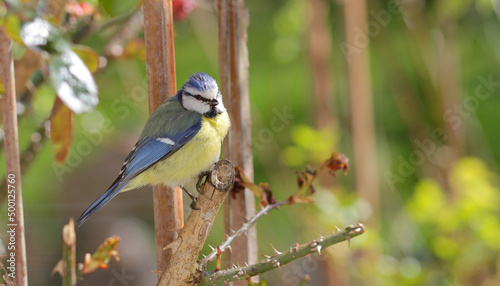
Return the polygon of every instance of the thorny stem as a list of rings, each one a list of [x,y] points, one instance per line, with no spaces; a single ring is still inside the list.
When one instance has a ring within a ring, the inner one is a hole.
[[[202,282],[214,283],[219,282],[227,282],[245,279],[280,267],[295,260],[316,252],[321,254],[321,250],[332,245],[345,241],[362,234],[366,231],[362,224],[358,223],[358,224],[346,227],[344,230],[337,231],[328,236],[317,239],[302,245],[297,244],[293,246],[287,251],[282,253],[278,252],[272,256],[268,256],[263,260],[255,264],[243,267],[236,267],[229,269],[218,271],[208,271],[201,273]]]
[[[242,227],[231,235],[227,237],[227,238],[219,247],[220,251],[223,252],[230,247],[233,242],[255,224],[258,219],[262,216],[267,214],[270,210],[275,209],[288,202],[288,199],[274,204],[270,204],[263,208],[251,218],[246,222],[242,226]],[[205,269],[212,260],[216,257],[217,253],[217,249],[214,249],[208,256],[201,261],[200,265],[201,269]]]

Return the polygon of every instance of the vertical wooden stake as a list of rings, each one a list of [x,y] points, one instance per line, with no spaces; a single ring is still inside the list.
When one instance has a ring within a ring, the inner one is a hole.
[[[11,41],[8,37],[3,28],[0,28],[0,75],[5,92],[2,97],[3,120],[5,141],[4,141],[7,178],[7,191],[8,195],[14,195],[13,207],[15,208],[14,217],[10,216],[7,226],[9,230],[13,230],[14,245],[15,273],[14,283],[18,286],[28,286],[26,252],[24,228],[24,218],[22,194],[21,183],[21,173],[19,157],[18,130],[17,120],[16,97],[14,71],[14,67],[11,48],[12,48]],[[11,205],[10,198],[8,204],[10,209]],[[8,255],[7,261],[13,256]]]
[[[219,36],[219,58],[221,89],[231,119],[232,125],[224,145],[224,158],[228,158],[236,165],[242,166],[247,176],[253,179],[253,165],[251,145],[251,125],[248,80],[248,53],[246,43],[247,39],[248,13],[244,6],[244,0],[217,0]],[[231,194],[225,202],[225,232],[228,233],[241,227],[245,221],[245,217],[251,217],[255,212],[255,202],[253,194],[248,189],[242,193]],[[254,225],[248,232],[246,237],[242,237],[233,242],[232,251],[225,260],[228,265],[242,265],[246,262],[252,264],[257,262],[257,246],[256,229]],[[239,285],[247,285],[245,281],[234,282]]]
[[[309,55],[314,91],[315,106],[316,126],[319,128],[324,128],[330,125],[336,124],[335,115],[333,115],[333,110],[329,110],[330,103],[333,102],[334,90],[334,78],[331,66],[331,34],[330,27],[328,23],[328,18],[329,8],[325,0],[309,0]]]
[[[355,47],[359,48],[357,52],[353,53],[347,53],[349,66],[349,85],[350,93],[354,155],[354,169],[356,177],[356,188],[360,198],[364,199],[369,202],[373,209],[374,214],[378,213],[379,200],[378,185],[377,162],[372,99],[370,71],[368,47],[359,47],[358,39],[359,35],[357,31],[362,31],[363,35],[367,35],[366,29],[367,23],[367,13],[366,0],[358,0],[354,1],[345,1],[344,6],[345,11],[346,33],[346,41],[348,47]]]
[[[146,56],[148,86],[149,102],[149,107],[150,115],[168,97],[176,94],[175,58],[172,6],[172,0],[145,0],[143,4]],[[182,191],[178,188],[172,190],[162,186],[156,186],[153,188],[154,196],[154,211],[158,270],[162,271],[167,263],[169,256],[169,251],[163,251],[163,248],[178,237],[177,231],[183,227]]]

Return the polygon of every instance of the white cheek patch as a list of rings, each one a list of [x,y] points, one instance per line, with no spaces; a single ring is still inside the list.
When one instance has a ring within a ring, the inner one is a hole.
[[[222,95],[220,94],[218,94],[217,97],[216,97],[219,103],[218,104],[216,107],[216,109],[220,112],[225,112],[226,110],[226,109],[223,103]]]
[[[184,90],[189,93],[193,95],[199,95],[207,99],[211,99],[209,100],[216,98],[218,93],[218,88],[204,91],[200,91],[194,88],[190,87],[184,87]]]
[[[175,145],[175,142],[172,140],[168,138],[156,138],[156,140],[162,143],[169,145]]]
[[[195,99],[194,97],[185,95],[182,98],[182,106],[188,110],[195,111],[201,114],[203,114],[210,111],[210,106],[206,104]]]

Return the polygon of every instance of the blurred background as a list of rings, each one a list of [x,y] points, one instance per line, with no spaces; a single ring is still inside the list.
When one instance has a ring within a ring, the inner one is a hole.
[[[360,221],[366,226],[366,233],[350,241],[325,249],[322,255],[303,259],[261,276],[270,285],[296,285],[309,273],[312,285],[500,285],[500,190],[498,168],[500,161],[500,1],[496,0],[375,0],[369,1],[365,9],[360,0],[254,0],[245,2],[250,16],[248,35],[250,95],[255,173],[255,182],[269,182],[277,200],[285,199],[296,191],[295,171],[302,170],[306,164],[317,166],[335,150],[350,157],[351,169],[347,175],[323,176],[316,183],[316,203],[285,206],[258,221],[259,253],[272,254],[271,243],[280,251],[296,243],[303,243]],[[148,116],[146,67],[139,0],[91,0],[66,5],[68,37],[92,48],[100,57],[100,69],[95,75],[100,103],[92,113],[75,116],[72,148],[64,165],[55,163],[53,149],[42,130],[56,98],[51,84],[43,83],[19,105],[20,149],[33,148],[23,159],[27,161],[23,181],[24,204],[30,285],[60,285],[60,278],[49,274],[61,255],[60,231],[70,217],[78,217],[114,180],[124,159],[136,141]],[[77,231],[78,260],[82,262],[85,252],[93,252],[106,237],[116,234],[123,238],[120,245],[121,261],[110,263],[110,268],[89,275],[78,285],[154,285],[156,264],[152,196],[151,189],[145,189],[119,195]],[[203,71],[218,79],[217,22],[213,0],[177,0],[175,35],[177,82],[178,87],[194,72]],[[224,238],[221,214],[208,239],[208,244],[217,245]],[[14,50],[16,59],[24,57],[27,49],[15,44]],[[93,28],[82,36],[76,32],[90,21]],[[4,200],[0,208],[2,218],[6,218],[6,205]],[[5,246],[6,233],[2,230],[0,236]],[[3,152],[0,172],[5,173]]]

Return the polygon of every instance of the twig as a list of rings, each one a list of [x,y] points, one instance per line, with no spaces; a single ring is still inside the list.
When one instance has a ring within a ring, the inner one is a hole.
[[[62,233],[62,258],[56,265],[52,271],[52,275],[57,272],[59,273],[62,278],[62,286],[72,286],[76,285],[77,281],[76,260],[76,239],[75,226],[73,218],[71,218],[68,224],[64,225]]]
[[[64,286],[71,286],[76,285],[77,281],[76,262],[76,240],[75,225],[72,217],[69,223],[63,227],[62,238],[63,245],[63,249],[64,269],[65,271],[63,283]]]
[[[120,56],[123,49],[123,45],[130,39],[139,32],[140,29],[143,28],[143,23],[142,19],[143,15],[142,10],[139,9],[134,11],[125,18],[125,21],[115,33],[111,36],[109,41],[104,50],[103,55],[108,58]],[[119,49],[120,53],[117,52]]]
[[[135,17],[135,15],[140,14],[142,14],[141,9],[140,10],[141,5],[138,5],[136,8],[131,11],[111,19],[104,23],[99,26],[97,30],[101,33],[110,28],[113,26],[117,26],[122,27],[127,24],[130,20],[130,19]],[[122,28],[119,29],[122,30]]]
[[[15,269],[16,271],[14,281],[17,286],[27,286],[27,281],[26,250],[24,228],[24,220],[23,205],[21,185],[21,171],[19,159],[19,148],[16,103],[15,81],[14,76],[14,67],[12,55],[12,46],[11,41],[8,37],[3,28],[0,28],[0,70],[1,78],[5,91],[4,95],[2,98],[3,120],[5,136],[4,145],[5,143],[5,151],[6,171],[9,179],[8,190],[9,195],[13,195],[15,211],[13,213],[15,217],[9,216],[9,228],[14,230],[14,235],[13,237],[15,245],[14,253],[15,257]]]
[[[230,269],[222,270],[217,272],[213,271],[200,273],[202,282],[212,283],[221,282],[227,282],[245,279],[280,267],[286,264],[312,253],[317,253],[321,254],[321,250],[334,244],[351,239],[364,233],[365,229],[363,225],[359,223],[355,225],[346,227],[344,230],[334,232],[334,233],[328,236],[317,239],[305,244],[301,245],[296,244],[287,251],[282,253],[277,252],[276,255],[268,256],[263,260],[255,264],[243,267],[237,267]]]
[[[239,237],[251,228],[261,216],[266,215],[270,210],[278,208],[283,205],[289,202],[288,199],[276,203],[268,205],[263,208],[251,218],[246,222],[242,226],[242,227],[231,235],[227,237],[225,241],[219,246],[220,251],[223,252],[230,247],[234,240]],[[201,261],[200,266],[201,269],[205,269],[208,265],[217,255],[217,249],[215,249]]]

